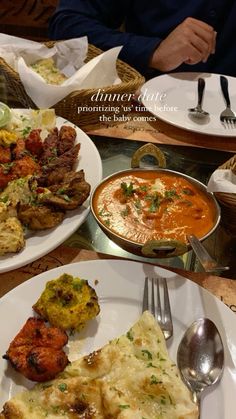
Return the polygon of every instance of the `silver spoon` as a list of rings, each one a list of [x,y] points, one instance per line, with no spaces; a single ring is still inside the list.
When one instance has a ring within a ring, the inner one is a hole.
[[[226,271],[230,269],[230,267],[220,265],[216,260],[212,258],[203,245],[196,236],[192,234],[188,236],[188,240],[191,245],[194,252],[201,264],[204,270],[209,273],[215,274],[219,273],[223,271]]]
[[[200,119],[206,118],[210,114],[202,109],[202,105],[203,95],[205,87],[205,81],[203,78],[199,78],[198,81],[198,102],[196,107],[188,109],[190,115],[193,117]]]
[[[199,405],[199,419],[200,417],[200,405],[201,393],[209,386],[213,385],[221,378],[224,364],[224,350],[222,340],[217,328],[213,322],[206,318],[200,318],[193,323],[186,331],[180,343],[177,354],[177,362],[182,378],[192,392],[194,401]]]

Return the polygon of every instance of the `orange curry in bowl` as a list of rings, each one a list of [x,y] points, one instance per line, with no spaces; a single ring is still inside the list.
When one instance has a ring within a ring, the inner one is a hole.
[[[187,236],[193,234],[200,238],[206,235],[213,227],[216,221],[216,210],[214,201],[207,194],[196,185],[180,175],[166,171],[138,170],[127,172],[121,172],[103,181],[97,188],[93,196],[93,210],[98,220],[112,232],[124,239],[140,244],[143,244],[151,240],[177,240],[181,242],[188,243]]]

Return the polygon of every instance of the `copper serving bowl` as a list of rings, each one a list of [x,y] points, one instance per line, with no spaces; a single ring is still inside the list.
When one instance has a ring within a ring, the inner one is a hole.
[[[210,202],[213,209],[214,217],[213,215],[214,221],[212,226],[206,234],[199,238],[200,241],[203,241],[213,233],[217,227],[220,221],[220,208],[213,194],[208,192],[205,185],[199,181],[187,175],[166,168],[166,161],[162,152],[153,144],[149,143],[138,149],[134,154],[131,161],[131,169],[123,170],[115,173],[102,180],[96,187],[91,196],[91,211],[97,222],[106,235],[115,243],[125,250],[137,255],[153,258],[164,258],[182,255],[191,249],[191,244],[180,241],[168,239],[154,240],[149,240],[144,243],[136,242],[116,233],[104,222],[98,217],[95,205],[95,199],[101,190],[101,186],[120,175],[127,175],[134,174],[141,171],[146,172],[154,171],[156,173],[167,173],[186,179],[191,184],[205,195]],[[145,155],[153,155],[158,161],[160,167],[150,168],[140,168],[140,160]]]

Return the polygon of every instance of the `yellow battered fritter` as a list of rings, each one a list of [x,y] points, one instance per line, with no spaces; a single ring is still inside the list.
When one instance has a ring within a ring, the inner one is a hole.
[[[84,327],[87,321],[95,317],[99,314],[100,308],[98,302],[98,298],[94,289],[90,286],[86,280],[74,277],[65,273],[57,279],[48,282],[45,289],[37,302],[33,305],[33,309],[41,316],[45,319],[49,321],[51,325],[59,327],[64,330],[69,329],[79,331]]]

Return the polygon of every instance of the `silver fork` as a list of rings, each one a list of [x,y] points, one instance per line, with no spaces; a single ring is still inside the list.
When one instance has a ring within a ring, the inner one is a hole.
[[[145,281],[143,297],[143,305],[142,310],[143,312],[147,310],[151,311],[151,312],[159,324],[166,340],[170,338],[173,334],[173,325],[170,306],[168,290],[167,285],[166,278],[158,278],[158,277],[150,279],[146,276]],[[149,282],[151,282],[151,303],[149,308]],[[161,284],[162,282],[163,294],[163,305],[161,301],[160,293]]]
[[[236,128],[236,116],[234,112],[232,111],[231,106],[228,89],[228,81],[226,77],[222,76],[220,76],[220,80],[221,88],[226,104],[226,109],[221,112],[220,116],[220,120],[225,128],[230,128],[228,129]]]

